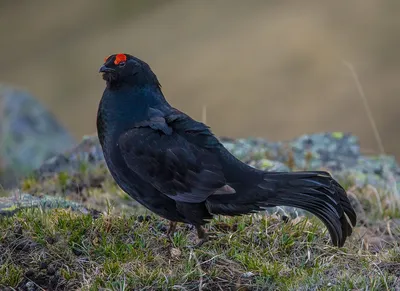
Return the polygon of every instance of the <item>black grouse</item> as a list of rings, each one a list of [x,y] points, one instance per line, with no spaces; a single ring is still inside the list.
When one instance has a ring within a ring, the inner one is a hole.
[[[202,226],[215,215],[226,215],[233,216],[253,213],[274,206],[288,206],[301,208],[315,215],[326,225],[334,245],[341,247],[352,232],[352,228],[356,223],[356,214],[350,203],[345,190],[327,172],[319,171],[291,172],[266,172],[251,167],[237,159],[223,146],[206,125],[193,119],[170,105],[163,95],[159,81],[146,62],[128,54],[117,54],[107,57],[100,70],[107,84],[98,108],[97,125],[98,135],[107,165],[114,179],[122,189],[141,204],[153,212],[170,221],[169,235],[174,233],[177,221],[195,225],[201,243],[210,238]]]

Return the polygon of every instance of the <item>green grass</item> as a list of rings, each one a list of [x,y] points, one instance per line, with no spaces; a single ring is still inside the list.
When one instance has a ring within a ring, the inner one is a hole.
[[[220,233],[218,238],[196,249],[189,247],[196,242],[195,230],[180,224],[171,244],[164,233],[169,222],[154,216],[143,220],[133,216],[106,214],[95,217],[58,209],[45,212],[39,209],[28,209],[0,220],[0,286],[16,288],[31,282],[45,289],[72,290],[130,290],[134,289],[225,290],[233,289],[246,290],[392,290],[399,285],[400,265],[400,247],[398,243],[400,236],[398,226],[390,230],[393,239],[385,239],[385,247],[377,248],[368,241],[374,236],[389,237],[384,230],[376,233],[382,221],[371,220],[368,227],[358,227],[343,249],[338,249],[329,245],[329,237],[323,225],[315,218],[304,218],[292,220],[286,223],[276,216],[255,215],[231,218],[218,216],[208,226],[209,230]],[[385,223],[390,226],[393,219],[386,216]]]
[[[217,217],[208,224],[207,230],[218,233],[218,238],[195,249],[191,247],[197,243],[196,232],[190,227],[180,223],[171,243],[165,235],[169,222],[153,215],[138,205],[116,186],[104,167],[89,172],[83,168],[79,174],[71,176],[64,173],[41,181],[33,178],[27,179],[20,184],[23,190],[33,194],[55,194],[97,209],[102,213],[83,214],[66,209],[26,209],[18,212],[12,216],[0,218],[0,291],[7,287],[14,289],[36,286],[38,290],[247,290],[393,290],[400,287],[400,215],[397,199],[389,193],[380,191],[370,186],[362,189],[356,188],[351,180],[340,182],[346,187],[358,214],[359,222],[352,235],[341,250],[331,246],[326,228],[315,217],[304,217],[284,222],[281,217],[257,214],[239,217]]]

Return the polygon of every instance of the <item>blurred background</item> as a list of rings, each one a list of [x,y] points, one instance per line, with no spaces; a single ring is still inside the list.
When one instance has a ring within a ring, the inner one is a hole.
[[[221,0],[217,1],[141,0],[132,1],[80,0],[61,1],[39,0],[0,1],[0,82],[23,88],[38,98],[77,139],[94,132],[97,106],[105,85],[97,71],[106,55],[123,52],[132,54],[148,62],[158,76],[167,99],[175,106],[197,119],[202,119],[202,107],[207,106],[207,122],[218,136],[241,137],[256,136],[276,140],[290,139],[302,134],[323,131],[338,131],[351,132],[360,137],[362,148],[368,152],[378,152],[378,147],[351,72],[343,63],[348,62],[354,66],[367,98],[387,152],[400,156],[399,114],[400,110],[400,59],[398,55],[400,47],[400,0],[366,0],[321,2],[316,0],[304,1],[259,1]]]

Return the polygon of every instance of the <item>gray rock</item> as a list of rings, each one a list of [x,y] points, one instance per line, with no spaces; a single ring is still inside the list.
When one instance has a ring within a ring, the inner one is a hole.
[[[289,142],[289,148],[293,153],[294,163],[297,168],[306,169],[317,169],[325,167],[333,171],[339,171],[349,167],[355,167],[360,156],[360,148],[358,138],[352,135],[339,132],[335,132],[333,133],[320,133],[302,136]],[[284,159],[283,162],[287,161],[287,158],[277,156],[278,160]]]
[[[78,203],[70,201],[65,200],[59,197],[46,196],[38,197],[33,196],[27,193],[20,193],[17,190],[13,195],[6,197],[0,197],[0,216],[9,216],[23,209],[32,208],[50,209],[59,208],[66,208],[86,214],[92,211],[87,209]]]
[[[96,167],[101,164],[105,164],[103,153],[97,136],[93,135],[94,136],[85,136],[79,145],[63,153],[57,155],[45,161],[38,169],[33,172],[34,176],[38,178],[45,178],[61,172],[65,172],[71,174],[71,175],[79,172],[83,166],[90,168],[92,167]]]
[[[351,180],[357,187],[364,187],[367,185],[371,185],[379,189],[391,191],[400,190],[400,168],[397,164],[395,158],[391,156],[379,155],[381,156],[361,156],[358,160],[356,165],[335,173],[336,177],[343,179]]]
[[[57,121],[36,99],[26,92],[2,85],[0,85],[0,184],[4,187],[9,187],[14,185],[20,177],[39,167],[46,160],[51,157],[72,147],[75,143],[73,139],[68,133]]]
[[[360,156],[360,148],[358,138],[350,134],[345,134],[338,131],[333,133],[319,133],[308,135],[304,135],[287,142],[270,142],[264,139],[238,139],[236,140],[223,138],[222,140],[227,149],[240,159],[244,160],[249,159],[258,159],[265,158],[286,164],[290,164],[297,169],[317,169],[325,167],[333,171],[338,171],[346,168],[355,166]]]

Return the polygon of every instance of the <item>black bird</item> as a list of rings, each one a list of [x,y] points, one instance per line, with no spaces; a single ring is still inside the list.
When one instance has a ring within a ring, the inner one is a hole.
[[[352,228],[356,223],[356,214],[350,203],[345,190],[327,172],[319,171],[295,172],[266,172],[253,168],[238,160],[220,143],[207,126],[172,107],[164,98],[159,81],[146,62],[128,54],[118,54],[107,57],[100,70],[107,85],[99,105],[97,120],[98,135],[108,167],[117,184],[128,194],[151,211],[171,221],[168,234],[174,233],[177,221],[196,226],[200,244],[210,238],[202,226],[215,215],[225,215],[234,216],[252,213],[274,206],[288,206],[301,208],[315,215],[326,225],[334,245],[341,247],[352,232]]]

